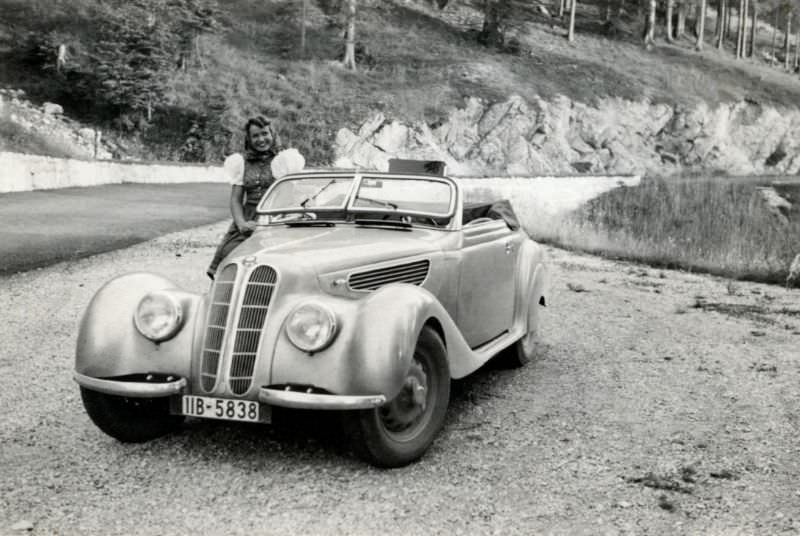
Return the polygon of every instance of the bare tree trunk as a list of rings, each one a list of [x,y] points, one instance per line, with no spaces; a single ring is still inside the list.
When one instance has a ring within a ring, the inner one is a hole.
[[[800,29],[796,31],[795,37],[795,52],[793,64],[793,69],[797,71],[798,65],[799,60],[800,62]]]
[[[724,5],[723,0],[718,0],[717,3],[716,20],[715,25],[714,40],[718,39],[721,31],[722,25],[722,21],[724,18]]]
[[[605,13],[604,22],[608,22],[611,20],[613,8],[612,7],[612,0],[606,0],[606,9]]]
[[[724,38],[725,40],[729,39],[731,31],[732,11],[732,6],[730,2],[732,0],[728,0],[728,5],[726,10],[725,25]]]
[[[719,24],[720,22],[719,32],[717,36],[717,47],[720,51],[724,48],[725,28],[725,22],[729,9],[728,0],[721,0],[721,7],[719,15]]]
[[[657,0],[649,0],[649,6],[645,29],[644,40],[645,49],[650,50],[655,43],[654,34],[655,34],[656,14]]]
[[[675,38],[679,39],[685,37],[685,25],[687,13],[687,7],[685,1],[682,0],[678,7],[678,17]]]
[[[776,9],[774,25],[773,26],[773,32],[771,48],[772,59],[771,60],[771,64],[774,64],[776,60],[777,31],[779,22],[778,15],[779,10]]]
[[[739,60],[742,56],[742,46],[743,24],[744,18],[742,15],[744,11],[744,0],[739,0],[738,10],[737,12],[738,16],[737,20],[735,57]]]
[[[559,18],[563,18],[566,8],[566,0],[561,0],[560,3],[559,14]]]
[[[755,45],[757,33],[757,25],[758,21],[757,12],[757,0],[752,0],[752,23],[750,33],[750,44],[748,54],[747,52],[748,57],[753,57],[755,50]]]
[[[355,39],[356,17],[357,0],[348,0],[348,21],[346,37],[345,57],[344,57],[343,62],[344,66],[354,71],[356,70],[355,51]]]
[[[792,9],[790,8],[787,13],[786,23],[785,42],[785,52],[784,67],[787,71],[789,68],[790,45],[791,25],[792,13]]]
[[[743,10],[741,15],[742,19],[741,28],[742,26],[742,37],[741,52],[740,57],[745,59],[746,54],[748,38],[747,25],[748,21],[749,5],[750,0],[743,0]]]
[[[705,25],[706,13],[707,7],[706,0],[701,0],[701,2],[698,16],[696,50],[702,50],[704,41]]]
[[[575,22],[576,8],[577,0],[571,0],[570,13],[570,17],[568,33],[568,40],[570,43],[574,42],[575,36],[574,32]]]
[[[672,43],[674,39],[673,38],[673,10],[674,0],[667,0],[666,23],[666,31],[667,33],[666,38],[667,42]]]
[[[301,18],[300,41],[300,46],[301,56],[305,58],[306,52],[306,35],[307,13],[308,0],[302,0],[302,13]]]

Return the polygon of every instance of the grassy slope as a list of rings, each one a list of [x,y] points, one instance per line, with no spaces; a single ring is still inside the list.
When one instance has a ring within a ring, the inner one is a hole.
[[[260,111],[277,119],[285,142],[300,148],[313,166],[331,161],[330,145],[338,127],[355,127],[370,114],[382,110],[390,120],[437,122],[469,95],[500,100],[515,92],[527,98],[560,94],[588,103],[602,97],[649,100],[687,106],[702,100],[713,104],[746,98],[767,104],[795,107],[800,100],[798,77],[754,59],[734,61],[730,48],[721,52],[709,46],[715,19],[708,20],[706,51],[695,52],[690,38],[668,46],[661,35],[656,49],[645,51],[639,42],[640,19],[624,15],[613,39],[606,35],[595,5],[579,3],[576,43],[569,44],[558,21],[532,10],[515,32],[529,53],[517,56],[489,51],[475,43],[473,32],[481,26],[481,15],[456,3],[443,12],[426,8],[421,2],[363,1],[357,32],[372,58],[355,73],[347,72],[335,61],[342,48],[341,27],[313,8],[308,29],[308,54],[299,57],[299,3],[290,1],[230,0],[224,4],[230,15],[226,32],[202,39],[202,64],[174,77],[171,93],[174,109],[184,111],[167,117],[149,134],[151,156],[163,158],[183,139],[190,111],[202,111],[208,101],[225,101],[225,123],[235,133],[248,115]],[[777,224],[752,203],[754,185],[732,186],[721,180],[695,181],[695,185],[647,182],[640,188],[616,192],[601,199],[567,222],[554,222],[546,229],[534,229],[536,236],[564,245],[664,264],[709,270],[724,274],[777,281],[783,278],[793,255],[800,251],[797,213],[789,226]],[[42,98],[46,97],[46,81],[0,61],[0,83],[31,89]],[[760,32],[758,47],[769,47],[771,31]],[[231,148],[220,148],[221,153],[241,145],[237,138]]]
[[[308,29],[309,57],[301,60],[297,54],[299,9],[296,2],[265,3],[251,0],[231,1],[231,31],[226,37],[207,40],[205,50],[210,59],[206,71],[192,72],[176,81],[176,97],[190,104],[192,91],[228,92],[233,116],[240,120],[251,109],[260,107],[281,120],[288,139],[311,154],[313,160],[325,160],[328,155],[320,150],[331,141],[336,128],[356,125],[375,109],[405,121],[423,119],[433,123],[468,96],[502,99],[512,93],[549,98],[559,93],[587,103],[601,97],[642,98],[674,104],[691,104],[703,99],[712,104],[745,98],[791,107],[800,101],[800,86],[796,77],[753,60],[737,61],[710,46],[702,53],[693,52],[689,39],[675,45],[662,45],[648,53],[638,42],[638,20],[623,17],[623,33],[612,40],[603,36],[593,5],[582,4],[576,44],[569,44],[554,19],[530,12],[530,21],[516,31],[530,54],[516,56],[488,51],[475,43],[470,31],[480,27],[481,14],[455,5],[442,12],[397,2],[373,2],[362,9],[358,32],[374,61],[356,74],[346,72],[333,62],[342,45],[340,28],[327,26],[320,13],[312,13],[312,26]],[[709,19],[709,41],[713,30],[713,19]],[[761,34],[762,45],[771,35]]]
[[[362,0],[357,36],[373,58],[356,73],[345,72],[335,61],[343,45],[341,24],[312,7],[307,31],[308,53],[304,59],[298,54],[300,6],[297,1],[229,0],[223,3],[228,18],[225,33],[202,39],[202,64],[174,77],[170,96],[175,107],[160,117],[158,127],[149,133],[150,154],[140,155],[165,158],[182,142],[193,114],[202,114],[209,101],[223,101],[227,108],[223,121],[234,132],[252,112],[263,111],[279,120],[286,141],[301,148],[313,165],[330,161],[329,148],[336,130],[343,126],[354,127],[376,109],[392,118],[436,122],[468,95],[500,100],[515,92],[527,98],[562,94],[585,103],[606,96],[684,104],[705,100],[713,104],[747,97],[761,102],[791,106],[800,101],[798,78],[755,60],[734,61],[729,50],[721,53],[709,45],[704,53],[694,53],[689,39],[675,45],[660,44],[652,52],[645,51],[639,43],[640,21],[634,14],[624,16],[613,39],[606,37],[597,8],[591,3],[579,3],[576,44],[567,43],[560,22],[533,9],[523,17],[528,20],[513,31],[531,54],[517,56],[489,51],[475,43],[474,31],[481,27],[481,14],[454,1],[444,12],[429,8],[420,2]],[[27,71],[7,57],[0,57],[0,85],[23,87],[41,99],[58,97],[47,93],[47,78]],[[2,0],[9,20],[19,26],[30,11],[45,6],[45,0]],[[73,31],[84,6],[96,0],[77,0],[68,4],[59,1],[50,11],[68,7]],[[65,103],[68,113],[91,117],[91,105]],[[772,33],[761,31],[760,45],[768,45]],[[708,35],[710,41],[714,20],[709,18]],[[0,27],[0,55],[5,30]]]

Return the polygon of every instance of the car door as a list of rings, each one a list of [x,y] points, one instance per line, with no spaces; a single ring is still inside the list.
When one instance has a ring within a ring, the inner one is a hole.
[[[515,301],[515,269],[519,246],[518,238],[501,219],[494,221],[465,226],[463,230],[462,255],[459,276],[457,323],[470,347],[474,348],[497,337],[510,328],[512,324]]]

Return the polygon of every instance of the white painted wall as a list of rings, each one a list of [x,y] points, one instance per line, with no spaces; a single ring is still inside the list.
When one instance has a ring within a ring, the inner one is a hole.
[[[138,163],[104,160],[89,160],[63,159],[6,152],[0,152],[0,193],[107,184],[136,183],[228,182],[221,166],[178,164]],[[640,176],[555,176],[551,177],[512,178],[456,178],[464,187],[467,201],[488,200],[492,198],[509,198],[517,213],[537,216],[556,215],[573,210],[589,200],[620,185],[634,186],[640,182]]]
[[[0,152],[0,193],[13,192],[131,182],[138,183],[226,182],[221,166],[146,163],[136,163],[106,160],[91,160],[63,159],[7,152]]]

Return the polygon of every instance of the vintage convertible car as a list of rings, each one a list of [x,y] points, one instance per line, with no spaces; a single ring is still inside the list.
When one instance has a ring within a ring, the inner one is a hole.
[[[509,202],[466,204],[460,184],[442,174],[397,171],[398,163],[388,172],[348,171],[313,171],[286,176],[273,185],[259,204],[260,228],[222,263],[208,294],[199,295],[179,289],[173,282],[151,273],[126,274],[107,283],[95,295],[83,317],[78,338],[75,373],[87,414],[102,431],[124,442],[139,442],[155,438],[179,426],[185,416],[270,423],[273,407],[339,410],[356,454],[376,466],[393,467],[410,463],[423,455],[443,425],[450,395],[450,381],[470,374],[495,356],[519,367],[532,356],[540,309],[545,303],[547,269],[543,249],[521,230]]]

